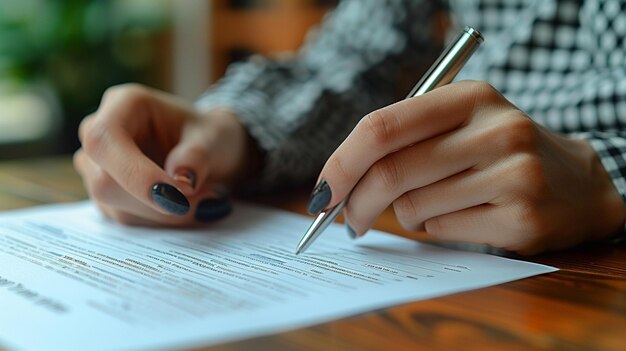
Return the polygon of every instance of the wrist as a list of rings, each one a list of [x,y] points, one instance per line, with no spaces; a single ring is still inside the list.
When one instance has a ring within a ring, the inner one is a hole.
[[[612,179],[603,165],[596,151],[588,141],[584,140],[571,140],[578,145],[578,149],[582,158],[586,165],[584,169],[588,174],[591,179],[595,180],[592,185],[595,189],[594,195],[591,208],[595,208],[590,218],[590,225],[587,231],[589,240],[600,240],[612,238],[624,233],[624,226],[626,219],[626,207],[622,197],[615,186]]]
[[[257,176],[260,171],[262,163],[262,153],[255,139],[250,136],[246,127],[241,122],[235,112],[227,108],[216,108],[207,111],[201,112],[203,123],[207,128],[211,128],[214,132],[220,135],[220,139],[224,141],[224,151],[229,155],[232,171],[226,182],[233,185],[240,183]]]

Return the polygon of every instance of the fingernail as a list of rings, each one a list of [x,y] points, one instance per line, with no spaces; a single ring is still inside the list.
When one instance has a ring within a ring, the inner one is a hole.
[[[311,214],[315,214],[326,208],[329,203],[331,199],[332,195],[331,189],[325,179],[322,179],[316,186],[313,190],[309,198],[308,202],[307,211]]]
[[[223,218],[229,215],[232,211],[232,207],[230,202],[227,197],[223,196],[217,198],[211,198],[202,200],[198,205],[195,216],[195,219],[201,222],[209,222],[218,220]]]
[[[184,183],[188,185],[193,189],[195,189],[196,181],[196,176],[194,171],[190,169],[186,168],[180,168],[175,171],[173,177],[176,181]]]
[[[181,192],[171,185],[163,183],[157,183],[152,188],[151,194],[154,202],[161,207],[172,214],[180,216],[185,215],[189,211],[190,207],[189,203],[185,196]]]
[[[350,225],[346,220],[345,226],[346,224],[346,229],[348,234],[351,239],[356,239],[357,235],[353,228]]]

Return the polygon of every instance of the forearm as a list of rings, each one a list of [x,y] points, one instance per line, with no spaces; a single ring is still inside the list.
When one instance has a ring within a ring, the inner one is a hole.
[[[622,209],[623,216],[626,216],[626,132],[621,132],[617,131],[611,132],[596,132],[574,133],[571,137],[587,141],[596,152],[600,163],[604,171],[600,176],[609,177],[614,185],[615,191],[619,193],[625,205]],[[625,226],[621,233],[615,233],[612,239],[618,241],[622,241],[626,239],[626,222]]]
[[[362,116],[375,109],[395,101],[395,84],[399,76],[406,75],[405,69],[426,64],[438,51],[438,43],[427,39],[433,27],[430,22],[436,7],[431,2],[415,1],[361,1],[351,0],[342,2],[334,13],[326,19],[317,33],[294,58],[287,60],[256,58],[248,62],[231,67],[225,77],[197,102],[197,107],[203,110],[225,107],[234,112],[245,126],[265,157],[256,188],[265,188],[300,183],[314,176],[328,157]],[[406,34],[420,32],[419,38]],[[410,26],[424,28],[408,30]]]

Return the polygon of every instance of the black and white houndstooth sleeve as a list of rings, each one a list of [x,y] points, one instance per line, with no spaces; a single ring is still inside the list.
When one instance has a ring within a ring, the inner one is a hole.
[[[324,22],[317,34],[296,57],[288,60],[255,59],[231,68],[225,78],[198,101],[198,106],[205,109],[220,106],[228,107],[237,112],[267,155],[263,181],[267,185],[299,182],[315,176],[325,160],[363,115],[396,99],[395,84],[402,78],[411,75],[407,66],[427,66],[438,53],[438,45],[433,45],[431,15],[442,6],[429,1],[411,0],[344,0]],[[459,0],[448,2],[456,26],[471,25],[482,31],[487,40],[459,75],[459,79],[478,79],[488,81],[537,122],[556,132],[588,140],[597,152],[620,194],[626,199],[626,0]]]
[[[306,45],[294,56],[288,59],[273,59],[254,57],[248,62],[232,65],[223,79],[197,101],[197,107],[203,111],[217,107],[227,107],[237,114],[265,154],[265,162],[261,177],[254,185],[258,188],[298,184],[315,177],[328,157],[352,129],[358,120],[369,112],[397,100],[395,82],[406,72],[420,66],[426,67],[438,53],[441,48],[432,41],[432,14],[438,7],[434,1],[368,0],[347,0],[340,3],[315,32],[310,33]]]

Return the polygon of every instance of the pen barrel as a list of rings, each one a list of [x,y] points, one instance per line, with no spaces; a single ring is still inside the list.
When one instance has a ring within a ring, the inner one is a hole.
[[[407,97],[408,98],[419,96],[439,87],[450,83],[454,79],[465,63],[484,40],[482,34],[472,27],[466,27],[462,33],[448,46],[422,78],[411,91]]]

